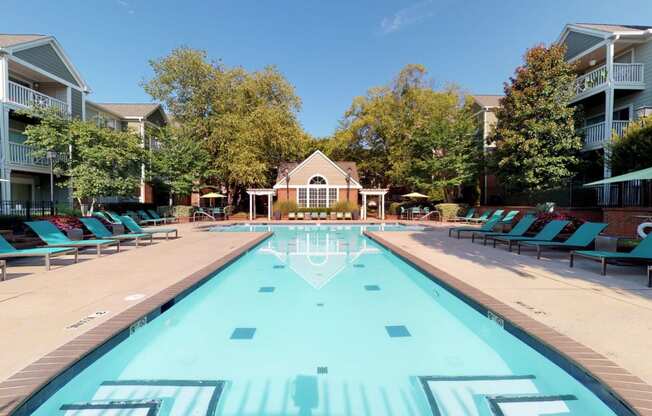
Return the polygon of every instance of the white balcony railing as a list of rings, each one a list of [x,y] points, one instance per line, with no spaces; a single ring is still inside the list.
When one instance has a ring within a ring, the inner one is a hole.
[[[640,63],[613,63],[613,72],[614,86],[627,87],[644,87],[644,64]],[[604,65],[578,77],[575,81],[574,88],[575,98],[589,95],[593,92],[606,85],[608,80],[608,72],[606,66]]]
[[[605,122],[598,123],[587,126],[581,129],[584,136],[583,146],[585,150],[590,149],[594,149],[602,147],[607,137],[614,133],[619,136],[622,136],[630,121],[613,121],[611,131],[607,132]]]
[[[16,165],[40,167],[48,167],[50,162],[46,157],[37,157],[33,156],[33,148],[27,145],[18,143],[9,142],[9,162]],[[59,155],[55,157],[55,161],[63,160],[63,161],[67,160],[67,156],[59,154]]]
[[[61,115],[66,115],[68,112],[68,106],[65,102],[36,91],[14,82],[10,81],[8,83],[8,101],[28,108],[33,107],[53,108],[58,111]]]

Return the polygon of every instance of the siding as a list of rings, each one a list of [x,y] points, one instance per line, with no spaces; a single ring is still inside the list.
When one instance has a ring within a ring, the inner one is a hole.
[[[652,41],[648,41],[648,42],[638,45],[634,49],[634,61],[640,63],[644,63],[644,81],[646,89],[633,95],[631,102],[634,106],[634,113],[639,107],[652,106]]]
[[[345,186],[346,184],[346,176],[327,159],[321,155],[315,155],[311,160],[298,170],[291,174],[290,179],[290,185],[307,185],[310,178],[314,175],[318,174],[326,178],[328,185],[338,186],[336,185]],[[284,183],[284,180],[278,183]]]
[[[32,64],[44,70],[77,86],[80,86],[52,46],[51,44],[46,44],[16,52],[14,55],[19,58]]]
[[[570,32],[566,38],[564,43],[567,47],[567,51],[565,57],[569,59],[577,55],[583,51],[603,41],[603,39],[598,37],[576,32]]]
[[[82,92],[71,88],[71,113],[74,118],[82,118],[82,108],[83,104],[82,99]]]

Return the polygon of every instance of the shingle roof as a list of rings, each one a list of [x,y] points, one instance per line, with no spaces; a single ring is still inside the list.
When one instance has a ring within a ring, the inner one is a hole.
[[[500,107],[500,99],[504,97],[501,95],[473,95],[473,98],[476,103],[482,107]]]
[[[119,115],[124,118],[135,117],[143,117],[147,116],[159,106],[159,104],[153,103],[96,103],[99,105]]]
[[[335,161],[333,162],[341,168],[346,173],[350,167],[351,170],[351,178],[357,182],[359,182],[359,177],[356,163],[351,161]],[[302,162],[281,162],[278,169],[276,183],[284,179],[284,172],[286,168],[290,172]]]
[[[33,34],[0,34],[0,47],[8,47],[45,38],[49,37],[45,35]]]
[[[608,32],[637,32],[649,29],[652,29],[652,26],[634,25],[608,24],[588,23],[576,23],[575,26],[582,27],[589,29],[593,29]]]

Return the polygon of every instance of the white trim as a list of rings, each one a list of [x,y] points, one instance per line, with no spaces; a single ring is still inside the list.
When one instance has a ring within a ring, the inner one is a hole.
[[[339,166],[329,158],[325,154],[319,150],[317,150],[314,152],[298,165],[287,174],[288,178],[296,171],[303,167],[314,157],[319,154],[325,158],[329,162],[339,171],[346,177],[349,174],[346,172]],[[275,189],[284,188],[285,186],[281,184],[285,182],[285,175],[272,187]],[[355,179],[351,178],[351,183],[356,185],[354,186],[350,186],[348,187],[359,189],[363,187]]]
[[[84,88],[79,87],[68,81],[63,79],[40,68],[13,55],[7,55],[11,60],[17,63],[56,81],[67,86],[82,92],[84,91]]]
[[[584,123],[583,127],[588,127],[597,124],[605,122],[604,118],[605,114],[604,110],[603,112],[599,113],[597,113],[589,117],[585,117],[583,121]],[[622,105],[618,107],[614,107],[612,113],[615,112],[619,111],[626,108],[629,108],[629,119],[628,121],[633,121],[633,113],[634,109],[633,104],[629,103],[631,104]],[[603,121],[600,122],[587,125],[586,120],[595,118],[601,116],[603,116]],[[612,120],[615,121],[625,121],[627,120]]]
[[[306,185],[312,187],[327,187],[328,185],[328,180],[325,175],[323,175],[320,173],[316,173],[309,177],[307,182]],[[326,183],[324,184],[311,184],[312,179],[316,178],[314,177],[319,177],[323,178]]]
[[[575,55],[567,60],[568,64],[569,63],[573,62],[585,56],[590,53],[595,51],[601,48],[606,46],[608,40],[604,40],[589,48],[584,50],[578,54]]]

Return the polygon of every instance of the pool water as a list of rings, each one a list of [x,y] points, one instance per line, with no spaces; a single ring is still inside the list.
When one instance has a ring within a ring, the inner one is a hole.
[[[301,415],[504,415],[509,416],[612,415],[616,414],[569,374],[403,261],[361,234],[365,227],[352,225],[290,226],[268,226],[275,234],[219,273],[153,321],[149,322],[78,374],[35,411],[39,415]],[[259,226],[227,227],[231,231],[259,230]],[[402,230],[396,224],[384,230]]]

